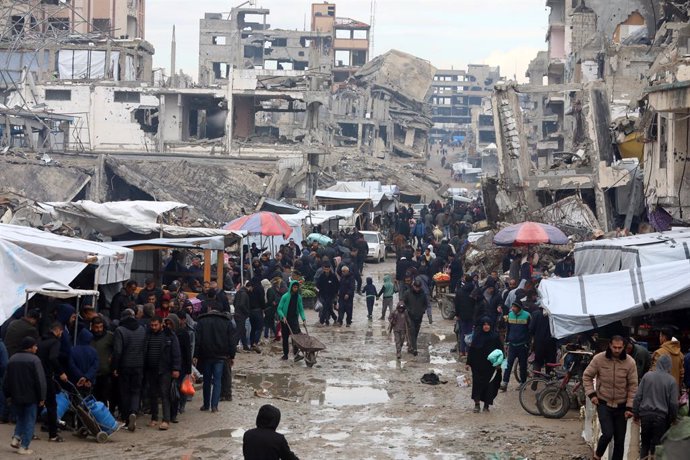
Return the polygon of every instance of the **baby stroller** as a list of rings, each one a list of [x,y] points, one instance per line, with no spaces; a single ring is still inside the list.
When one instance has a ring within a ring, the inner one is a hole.
[[[106,442],[113,433],[120,429],[122,425],[117,422],[108,409],[102,402],[98,401],[91,395],[84,396],[75,385],[68,381],[63,385],[64,391],[67,394],[69,402],[69,409],[74,413],[76,417],[75,421],[76,435],[82,438],[93,436],[99,444]]]

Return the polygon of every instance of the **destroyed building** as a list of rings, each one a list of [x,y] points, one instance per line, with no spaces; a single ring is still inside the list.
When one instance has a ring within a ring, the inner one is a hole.
[[[404,157],[420,158],[427,154],[428,136],[432,126],[431,111],[428,101],[431,90],[435,68],[427,61],[396,50],[392,50],[375,58],[356,73],[352,79],[338,88],[331,97],[331,119],[337,127],[337,132],[334,138],[335,145],[353,145],[379,157],[385,157],[392,153]]]
[[[527,73],[529,85],[498,85],[493,98],[496,131],[498,135],[499,175],[497,179],[486,179],[485,196],[491,220],[518,220],[543,206],[551,205],[566,197],[576,196],[594,211],[601,228],[606,231],[619,227],[628,229],[646,219],[642,199],[642,138],[639,131],[640,115],[637,102],[646,86],[646,74],[660,48],[654,39],[661,10],[660,1],[547,0],[550,10],[547,37],[548,51],[540,52],[530,64]]]
[[[501,80],[499,68],[486,65],[469,64],[467,70],[441,69],[436,71],[432,85],[433,91],[430,100],[433,112],[432,120],[434,124],[430,134],[430,141],[466,146],[468,152],[473,154],[492,143],[496,142],[492,116],[489,102],[494,85]]]

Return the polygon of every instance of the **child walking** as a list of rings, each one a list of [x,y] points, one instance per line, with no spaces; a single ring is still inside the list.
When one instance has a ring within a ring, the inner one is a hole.
[[[377,290],[373,283],[372,277],[366,277],[366,284],[363,290],[366,296],[366,301],[368,313],[368,320],[371,321],[372,319],[374,303],[377,296]]]
[[[395,292],[395,286],[393,282],[390,274],[386,274],[388,275],[384,275],[383,281],[383,285],[381,289],[377,295],[377,299],[383,296],[382,307],[382,311],[381,315],[380,320],[384,320],[386,315],[387,309],[391,314],[393,310],[393,296]]]
[[[403,344],[407,339],[407,314],[405,305],[401,302],[399,302],[395,310],[392,309],[389,317],[389,322],[388,333],[393,332],[395,341],[397,359],[400,361]]]

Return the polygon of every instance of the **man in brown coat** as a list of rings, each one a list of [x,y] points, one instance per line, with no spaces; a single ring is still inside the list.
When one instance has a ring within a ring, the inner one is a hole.
[[[666,355],[671,359],[671,365],[670,372],[676,381],[679,389],[682,388],[682,385],[684,377],[684,356],[681,350],[679,341],[673,337],[673,331],[669,328],[665,328],[660,331],[659,337],[660,347],[653,353],[652,357],[651,370],[655,370],[657,362],[661,356]]]
[[[610,460],[622,460],[624,454],[627,419],[633,416],[633,402],[638,386],[637,370],[635,360],[626,354],[624,339],[620,336],[613,336],[606,351],[595,355],[583,374],[583,381],[585,392],[597,408],[597,412],[602,432],[593,459],[600,460],[612,439],[614,443],[613,455]],[[597,382],[595,388],[593,382],[595,378]]]

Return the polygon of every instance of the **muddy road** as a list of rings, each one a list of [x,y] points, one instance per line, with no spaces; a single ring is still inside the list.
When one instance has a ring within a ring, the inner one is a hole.
[[[395,359],[394,344],[385,331],[386,323],[380,320],[380,301],[376,306],[373,322],[367,320],[364,298],[357,295],[352,328],[316,327],[317,315],[312,310],[307,313],[311,332],[329,347],[319,355],[317,364],[311,370],[303,362],[280,361],[281,348],[265,346],[262,354],[238,353],[233,371],[233,402],[221,402],[219,413],[200,412],[200,391],[187,406],[187,410],[166,433],[145,426],[146,416],[140,417],[136,432],[118,431],[107,444],[98,445],[94,440],[81,440],[65,432],[65,444],[48,444],[46,433],[37,433],[42,439],[31,443],[36,458],[90,459],[100,457],[136,459],[189,458],[242,459],[242,433],[254,425],[257,411],[262,404],[272,403],[283,411],[279,430],[285,434],[296,454],[303,459],[329,458],[336,459],[584,459],[592,453],[581,439],[582,422],[573,410],[563,420],[549,420],[528,415],[519,405],[516,382],[511,382],[507,393],[500,393],[490,413],[473,414],[469,388],[458,388],[456,377],[467,372],[450,351],[454,344],[453,322],[442,319],[438,310],[434,310],[434,321],[431,325],[425,320],[421,330],[418,357],[404,353],[401,362]],[[382,264],[367,264],[365,271],[379,288],[385,273],[395,271],[390,261]],[[8,458],[11,425],[0,425],[0,438],[8,441],[0,446],[0,458]],[[421,375],[435,371],[448,384],[435,386],[420,384]],[[257,392],[273,399],[256,396]]]

